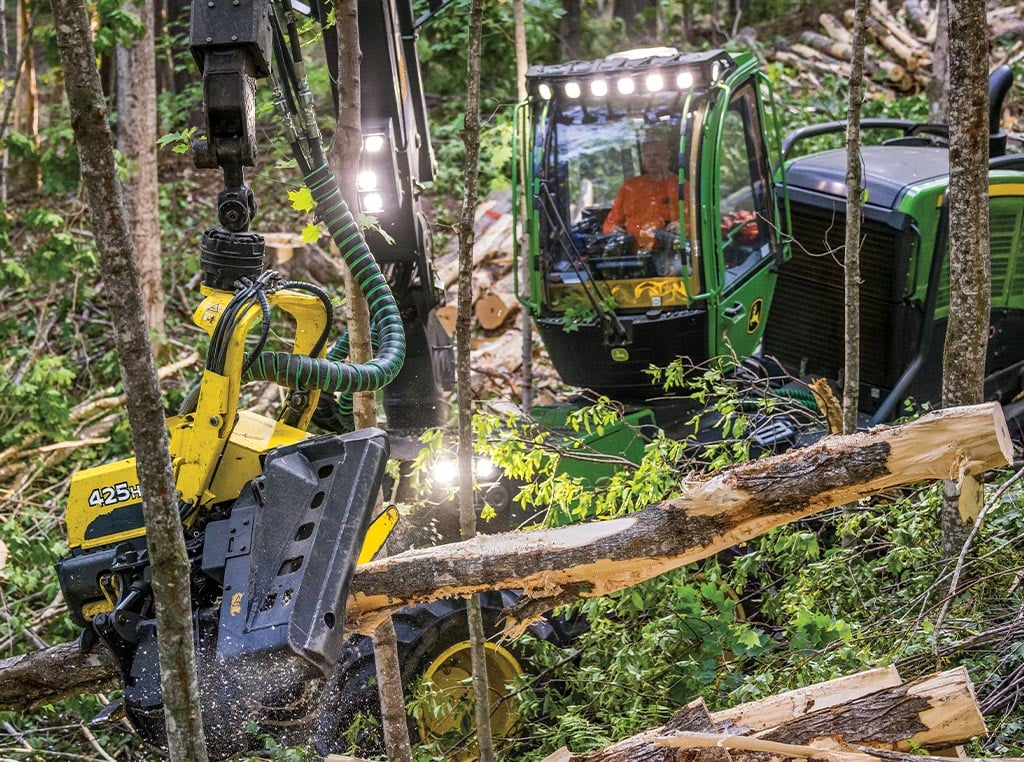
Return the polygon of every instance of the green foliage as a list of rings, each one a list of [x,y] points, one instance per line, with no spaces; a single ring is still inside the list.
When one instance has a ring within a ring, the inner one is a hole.
[[[130,46],[134,39],[141,36],[145,31],[138,15],[128,10],[120,0],[96,0],[94,7],[99,22],[94,28],[94,44],[98,54],[112,54],[117,46]]]
[[[515,697],[536,745],[518,750],[521,759],[538,760],[563,744],[580,753],[664,722],[677,708],[701,696],[713,710],[879,665],[897,663],[905,679],[957,664],[967,665],[995,731],[984,749],[990,753],[1019,753],[1019,729],[1024,724],[1011,687],[1024,664],[1024,647],[1012,644],[1006,629],[1024,609],[1024,593],[1016,581],[1024,560],[1024,490],[1009,491],[983,528],[964,574],[974,582],[963,588],[944,617],[939,616],[949,583],[949,569],[940,563],[939,487],[932,485],[869,499],[774,531],[743,546],[607,597],[576,603],[562,613],[587,622],[590,629],[564,649],[526,637],[518,643],[531,653],[543,681],[525,678]],[[656,436],[648,443],[642,463],[591,486],[558,473],[560,459],[573,456],[572,431],[586,437],[614,424],[621,411],[606,399],[574,413],[557,433],[509,416],[478,419],[477,438],[510,476],[528,481],[518,500],[532,506],[559,505],[546,515],[588,519],[612,517],[673,496],[690,473],[746,460],[749,449],[730,437],[744,438],[752,415],[764,415],[765,407],[752,407],[741,386],[716,370],[670,367],[655,374],[688,392],[723,418],[728,436],[710,446]]]

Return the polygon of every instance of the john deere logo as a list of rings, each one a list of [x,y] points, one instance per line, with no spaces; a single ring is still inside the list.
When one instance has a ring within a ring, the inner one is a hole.
[[[751,304],[749,317],[747,327],[748,334],[753,333],[757,330],[761,322],[763,306],[763,300],[758,298]]]
[[[616,362],[625,362],[629,360],[629,353],[627,349],[623,347],[616,347],[611,349],[611,358]]]

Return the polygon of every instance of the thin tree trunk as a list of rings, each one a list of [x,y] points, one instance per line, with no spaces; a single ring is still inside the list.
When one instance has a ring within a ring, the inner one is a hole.
[[[562,0],[563,15],[559,25],[559,36],[561,41],[562,55],[565,60],[573,60],[579,58],[579,52],[582,30],[582,0]],[[516,42],[517,48],[517,73],[518,67],[519,41],[517,36]],[[515,21],[518,30],[519,19]],[[525,38],[524,40],[524,61],[525,59]],[[519,100],[523,100],[523,95]]]
[[[19,67],[18,83],[15,92],[14,129],[24,135],[30,137],[37,151],[40,147],[38,103],[38,92],[33,41],[33,25],[34,13],[30,15],[28,7],[28,0],[19,0],[16,11],[17,19],[17,30],[16,45],[18,50],[22,52]],[[15,189],[33,191],[38,190],[41,184],[41,174],[38,162],[23,162],[10,178]]]
[[[361,110],[361,67],[362,57],[358,29],[358,0],[343,0],[335,5],[338,40],[339,101],[338,128],[330,149],[330,158],[344,197],[352,210],[358,209],[357,175],[353,168],[358,168],[362,145]],[[383,619],[372,635],[382,726],[388,759],[398,762],[412,762],[412,752],[406,716],[396,633],[389,615]],[[348,323],[350,360],[363,363],[372,357],[371,332],[368,306],[351,272],[345,267],[345,280],[349,313]],[[375,395],[371,392],[361,392],[353,396],[353,415],[356,428],[364,428],[376,425]]]
[[[5,123],[8,112],[8,105],[11,94],[11,88],[14,79],[10,70],[11,62],[8,47],[8,39],[6,18],[7,12],[7,5],[6,0],[0,0],[0,75],[3,79],[3,91],[4,95],[0,104],[0,111],[3,115]],[[6,142],[0,139],[0,204],[6,206],[8,195],[8,153]],[[7,131],[3,130],[0,135]]]
[[[114,161],[113,147],[84,0],[52,0],[58,44],[64,69],[65,83],[104,284],[104,293],[110,308],[141,486],[155,600],[162,693],[170,758],[184,762],[204,762],[207,758],[196,675],[191,616],[189,568],[177,503],[160,389],[149,344],[141,294]]]
[[[153,0],[126,0],[125,9],[138,15],[145,32],[127,48],[117,48],[116,59],[118,72],[116,101],[119,117],[118,146],[131,167],[125,186],[128,217],[153,352],[158,355],[163,342],[165,302],[163,293],[157,160],[157,111]]]
[[[847,116],[846,139],[847,162],[846,171],[846,186],[847,192],[844,271],[845,327],[844,381],[843,392],[843,433],[850,434],[857,430],[860,383],[860,272],[861,224],[863,209],[863,189],[860,147],[860,112],[863,101],[863,76],[868,0],[856,0]]]
[[[529,309],[522,309],[520,314],[522,339],[521,404],[524,411],[529,411],[533,405],[533,342],[532,319]],[[517,92],[519,103],[525,101],[527,94],[525,78],[528,65],[524,12],[524,0],[513,0],[513,8],[516,60]],[[529,241],[526,225],[527,214],[526,195],[520,194],[520,206],[519,211],[520,229],[513,232],[517,237],[517,243],[519,254],[521,292],[528,297],[530,290],[528,251]],[[520,151],[520,156],[515,158],[519,162],[519,176],[525,189],[526,151]],[[580,13],[578,0],[576,4],[576,12]],[[568,9],[569,3],[563,5]]]
[[[950,295],[949,314],[943,361],[942,404],[948,406],[978,403],[983,400],[991,296],[990,275],[988,184],[988,54],[986,9],[984,0],[954,0],[950,5],[949,67],[950,165],[949,187]],[[955,482],[944,482],[942,517],[942,551],[945,559],[957,557],[981,508],[983,497],[981,486],[975,479],[967,478],[959,485]]]
[[[947,123],[949,116],[950,86],[949,33],[949,0],[937,0],[936,35],[932,51],[932,75],[927,87],[927,94],[929,102],[929,122],[943,124]],[[987,51],[984,60],[987,60]]]
[[[472,392],[470,382],[470,355],[472,296],[472,258],[474,238],[474,214],[478,197],[478,173],[480,142],[480,79],[483,0],[471,0],[467,60],[467,95],[464,127],[462,137],[465,147],[464,178],[464,197],[458,225],[459,239],[459,273],[456,336],[458,407],[458,443],[460,528],[463,540],[473,539],[477,533],[473,488]],[[489,692],[482,613],[478,596],[474,594],[467,603],[479,761],[492,762],[494,754],[490,721]]]

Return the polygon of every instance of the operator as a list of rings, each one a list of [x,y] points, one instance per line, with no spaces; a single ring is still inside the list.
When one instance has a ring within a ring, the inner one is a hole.
[[[604,222],[603,234],[626,233],[634,237],[640,250],[661,249],[661,244],[656,239],[656,234],[663,230],[673,233],[679,230],[679,180],[670,165],[670,147],[664,138],[653,134],[647,134],[641,144],[641,162],[643,174],[627,179],[619,189],[611,209]]]

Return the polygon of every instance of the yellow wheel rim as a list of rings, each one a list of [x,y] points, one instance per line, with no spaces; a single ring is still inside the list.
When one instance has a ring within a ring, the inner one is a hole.
[[[472,718],[475,695],[471,684],[472,670],[469,640],[457,643],[446,650],[430,663],[424,673],[424,678],[431,681],[440,704],[450,710],[435,716],[429,712],[421,713],[417,721],[420,737],[425,742],[432,742],[449,733],[459,733],[465,716]],[[495,739],[510,736],[519,723],[519,717],[510,699],[503,699],[506,685],[511,684],[522,671],[520,664],[510,651],[492,642],[484,643],[490,699],[492,733]],[[450,758],[462,761],[475,760],[477,756],[475,747]]]

